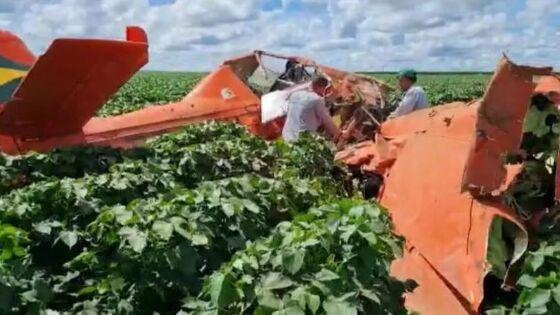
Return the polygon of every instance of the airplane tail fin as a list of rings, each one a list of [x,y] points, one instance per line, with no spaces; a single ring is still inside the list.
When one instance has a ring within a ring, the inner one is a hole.
[[[148,46],[146,33],[140,27],[128,27],[126,33],[127,41],[86,39],[56,39],[44,54],[36,60],[30,55],[19,55],[19,62],[27,66],[32,65],[28,72],[22,67],[6,73],[20,81],[6,102],[0,117],[0,133],[23,139],[38,139],[80,131],[83,126],[109,98],[141,68],[148,62]],[[21,41],[12,47],[22,46]],[[18,56],[13,50],[10,56]]]

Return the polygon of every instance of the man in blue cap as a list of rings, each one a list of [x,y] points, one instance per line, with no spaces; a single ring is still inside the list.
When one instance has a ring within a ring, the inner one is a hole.
[[[424,90],[420,87],[415,85],[417,78],[417,74],[415,70],[411,69],[405,69],[400,71],[397,77],[398,79],[400,89],[405,93],[403,98],[394,112],[389,117],[389,119],[405,115],[417,110],[423,109],[429,107],[429,103]]]

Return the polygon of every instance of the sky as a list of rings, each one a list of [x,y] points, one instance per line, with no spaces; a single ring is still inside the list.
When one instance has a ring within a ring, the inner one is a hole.
[[[469,71],[492,70],[504,52],[517,63],[536,65],[550,65],[560,68],[560,0],[277,0],[0,0],[0,27],[18,34],[36,54],[42,53],[54,38],[67,37],[90,38],[123,38],[126,25],[139,25],[147,31],[150,44],[150,62],[145,69],[158,70],[204,71],[212,70],[225,59],[257,49],[312,58],[324,64],[355,71],[391,71],[411,67],[421,71]]]

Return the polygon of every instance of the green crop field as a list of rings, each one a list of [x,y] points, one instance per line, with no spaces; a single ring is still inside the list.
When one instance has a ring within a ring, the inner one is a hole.
[[[419,79],[418,84],[424,88],[432,105],[438,105],[456,101],[470,101],[482,97],[484,93],[487,84],[491,76],[490,74],[469,74],[451,73],[449,74],[419,74]],[[396,86],[396,75],[392,73],[367,73],[386,82],[393,86]]]
[[[316,136],[306,135],[291,145],[282,141],[265,141],[250,134],[244,127],[229,123],[209,122],[187,126],[177,132],[150,139],[144,147],[126,150],[94,147],[67,148],[15,157],[0,154],[0,314],[256,314],[260,315],[351,314],[408,315],[401,295],[416,288],[412,281],[401,282],[390,276],[390,265],[402,252],[403,239],[393,234],[389,213],[373,200],[364,200],[361,194],[362,184],[349,176],[348,170],[333,161],[335,152],[331,143]],[[528,251],[512,269],[507,271],[512,248],[506,225],[493,224],[488,243],[488,273],[499,285],[486,291],[482,309],[489,315],[560,314],[560,228],[554,195],[554,171],[560,131],[560,113],[548,100],[536,97],[526,117],[522,147],[524,153],[503,157],[508,161],[523,161],[523,171],[504,195],[504,203],[522,218],[542,218],[541,224],[532,230]],[[200,73],[143,72],[134,77],[99,112],[99,116],[111,116],[178,100],[188,93],[204,75]],[[419,84],[425,88],[433,105],[456,101],[469,101],[481,97],[490,74],[421,74]],[[499,288],[507,272],[517,289],[506,293]],[[394,74],[372,74],[392,84],[396,84]]]
[[[110,116],[125,113],[139,109],[149,104],[156,105],[180,100],[185,95],[203,78],[204,73],[166,72],[143,72],[137,75],[118,92],[99,112],[99,116]],[[490,78],[490,74],[420,74],[418,84],[425,88],[432,106],[455,101],[468,101],[479,98],[483,95],[487,83]],[[392,85],[396,86],[395,74],[386,73],[368,73]]]
[[[169,72],[141,72],[135,76],[121,88],[119,92],[111,98],[108,102],[98,113],[99,116],[111,116],[126,113],[140,109],[149,104],[155,105],[159,105],[179,100],[194,88],[205,74],[199,73]]]

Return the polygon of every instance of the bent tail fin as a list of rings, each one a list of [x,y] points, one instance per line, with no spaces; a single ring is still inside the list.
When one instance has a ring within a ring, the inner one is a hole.
[[[27,140],[33,141],[80,131],[82,127],[110,97],[142,67],[148,62],[148,47],[146,33],[139,27],[128,27],[126,41],[84,39],[58,39],[53,42],[46,52],[37,59],[9,101],[0,115],[0,133]],[[16,76],[22,73],[11,73]]]
[[[15,35],[7,31],[0,31],[0,104],[4,104],[10,100],[14,92],[17,88],[35,61],[36,57],[31,53],[23,41]]]

